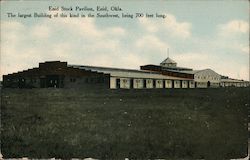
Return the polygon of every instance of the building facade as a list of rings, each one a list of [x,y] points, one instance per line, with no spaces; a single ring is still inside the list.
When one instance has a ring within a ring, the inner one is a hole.
[[[249,82],[245,81],[235,80],[225,78],[221,79],[221,75],[210,69],[198,70],[193,70],[189,68],[178,67],[176,62],[168,58],[158,65],[148,65],[140,66],[140,70],[132,69],[115,68],[79,65],[71,65],[66,62],[54,61],[42,63],[39,63],[39,67],[26,70],[6,75],[3,76],[3,87],[8,88],[77,88],[82,89],[86,88],[97,89],[103,88],[108,89],[158,89],[181,88],[187,89],[188,88],[203,88],[228,87],[232,86],[237,87],[245,87],[249,86]]]
[[[202,70],[198,70],[186,71],[181,71],[179,72],[194,74],[194,79],[196,89],[197,88],[215,88],[220,87],[221,77],[221,75],[210,69],[206,69]]]
[[[3,76],[3,87],[10,88],[73,88],[82,87],[82,88],[86,87],[109,88],[109,75],[107,74],[88,71],[83,70],[67,66],[67,62],[54,61],[52,62],[39,63],[39,67],[37,68],[30,69],[15,73],[6,75]]]
[[[101,73],[108,74],[110,75],[110,88],[113,89],[123,88],[124,89],[142,89],[163,88],[194,88],[193,83],[193,76],[191,75],[190,77],[186,76],[182,76],[182,74],[178,76],[169,76],[160,72],[151,71],[143,70],[125,69],[117,68],[89,66],[70,65],[70,67]],[[184,85],[181,84],[183,83]]]

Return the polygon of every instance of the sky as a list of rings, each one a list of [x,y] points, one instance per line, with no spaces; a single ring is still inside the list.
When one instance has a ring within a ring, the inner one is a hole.
[[[0,47],[1,51],[0,58],[0,76],[11,73],[35,67],[38,67],[39,62],[59,60],[60,61],[66,61],[71,64],[101,66],[138,69],[140,65],[153,64],[158,65],[168,56],[167,51],[169,47],[169,57],[177,62],[177,66],[192,68],[196,70],[209,68],[222,75],[228,76],[232,78],[249,80],[249,2],[246,0],[215,0],[211,1],[191,0],[184,1],[158,0],[153,1],[145,0],[139,0],[135,2],[131,0],[123,1],[100,0],[70,1],[52,1],[48,0],[44,1],[28,0],[30,1],[1,1],[1,36]],[[77,11],[49,11],[49,6],[56,7],[92,7],[95,11],[90,13],[95,15],[98,13],[105,14],[106,12],[96,11],[97,6],[106,6],[109,10],[108,14],[133,14],[133,18],[40,18],[36,18],[8,17],[7,13],[19,14],[40,13],[53,14],[60,13],[79,13],[87,15],[90,11],[75,12]],[[156,14],[166,15],[166,18],[145,18],[146,13],[155,15]],[[110,6],[120,7],[123,11],[110,11]],[[135,18],[135,13],[143,13],[145,17]]]

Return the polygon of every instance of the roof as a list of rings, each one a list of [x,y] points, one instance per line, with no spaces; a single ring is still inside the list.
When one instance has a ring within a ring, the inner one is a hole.
[[[181,70],[177,72],[192,74],[195,74],[201,72],[207,72],[207,71],[216,73],[217,75],[218,73],[217,74],[216,72],[211,69],[205,69],[201,70]],[[170,71],[171,71],[171,70],[170,69]]]
[[[176,62],[168,57],[163,61],[162,60],[161,64],[171,64],[175,63],[176,65]]]
[[[134,69],[128,69],[120,68],[108,67],[96,66],[80,65],[68,65],[68,67],[78,68],[80,69],[91,70],[106,71],[116,71],[131,72],[139,72],[150,73],[150,72],[154,73],[156,72],[150,71],[145,71]]]
[[[154,71],[139,70],[133,69],[111,68],[113,67],[104,67],[79,65],[68,65],[69,67],[78,68],[80,69],[93,71],[105,73],[105,74],[109,74],[114,77],[139,78],[144,78],[161,79],[167,79],[190,80],[189,78],[183,78],[170,76],[164,75]]]
[[[182,73],[193,74],[197,73],[202,70],[174,70],[168,69],[169,71],[173,71]]]
[[[221,79],[221,82],[250,82],[248,81],[247,81],[235,79],[227,78],[229,79]]]
[[[169,67],[171,66],[165,67],[166,66],[163,67],[162,65],[162,70],[167,70],[180,71],[194,71],[190,68],[180,67]]]
[[[185,71],[183,70],[187,71],[185,70],[189,71],[193,71],[191,70],[193,69],[189,68],[182,67],[170,66],[165,67],[167,66],[154,65],[150,64],[148,65],[144,65],[139,67],[143,70],[149,70],[150,72],[150,69],[166,70],[174,70],[172,71],[180,70],[183,71],[181,70]],[[148,69],[145,69],[146,68]]]

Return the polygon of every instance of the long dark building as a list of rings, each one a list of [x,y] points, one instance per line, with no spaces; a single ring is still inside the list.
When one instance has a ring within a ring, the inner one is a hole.
[[[86,70],[72,67],[68,66],[67,62],[51,61],[52,62],[39,63],[39,67],[30,69],[15,73],[6,75],[3,76],[3,87],[14,88],[47,88],[51,87],[56,88],[71,88],[86,87],[90,87],[88,86],[94,87],[109,88],[109,79],[110,75],[93,71]]]

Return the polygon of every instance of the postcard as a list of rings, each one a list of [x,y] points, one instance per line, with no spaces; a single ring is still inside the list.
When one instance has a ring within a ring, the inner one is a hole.
[[[48,159],[52,158],[61,159],[167,159],[233,159],[242,158],[248,159],[248,143],[249,133],[248,128],[250,99],[249,64],[249,4],[248,0],[236,1],[216,0],[212,1],[190,0],[185,1],[163,0],[150,1],[146,0],[135,1],[91,0],[48,0],[44,1],[34,0],[15,0],[11,1],[3,0],[1,4],[0,86],[1,96],[1,158],[9,158]]]

